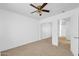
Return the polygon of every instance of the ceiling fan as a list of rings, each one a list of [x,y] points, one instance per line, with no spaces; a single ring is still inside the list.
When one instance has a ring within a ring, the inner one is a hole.
[[[37,12],[39,15],[40,17],[42,14],[42,12],[46,12],[49,13],[51,11],[44,9],[43,8],[48,4],[46,3],[42,3],[44,4],[37,6],[35,6],[32,4],[29,5],[33,7],[36,9],[38,9],[30,13],[34,13]]]

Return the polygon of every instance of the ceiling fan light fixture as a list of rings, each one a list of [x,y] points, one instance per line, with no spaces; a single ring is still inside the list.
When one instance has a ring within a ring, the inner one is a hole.
[[[29,5],[33,7],[38,10],[34,12],[31,13],[33,13],[37,12],[39,15],[40,17],[42,14],[42,12],[46,12],[49,13],[51,11],[44,9],[43,9],[47,4],[48,3],[44,3],[41,5],[35,6],[32,4]]]

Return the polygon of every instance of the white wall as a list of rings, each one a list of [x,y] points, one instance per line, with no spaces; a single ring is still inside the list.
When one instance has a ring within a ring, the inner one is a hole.
[[[39,22],[36,20],[34,20],[32,19],[18,14],[3,10],[0,10],[0,51],[6,50],[12,48],[25,44],[31,42],[39,40]]]
[[[71,50],[74,54],[76,57],[78,54],[78,39],[79,41],[78,36],[78,14],[74,14],[72,18],[72,23],[70,29],[71,27],[71,40],[72,38],[71,43]]]

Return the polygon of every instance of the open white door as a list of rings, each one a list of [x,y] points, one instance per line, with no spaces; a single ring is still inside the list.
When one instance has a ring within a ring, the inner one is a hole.
[[[59,29],[58,30],[59,27],[58,20],[54,20],[56,21],[52,22],[52,44],[56,46],[58,46],[58,41]]]

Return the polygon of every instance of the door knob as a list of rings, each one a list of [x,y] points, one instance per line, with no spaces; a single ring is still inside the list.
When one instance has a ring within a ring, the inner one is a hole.
[[[75,37],[73,38],[79,39],[79,37]]]

